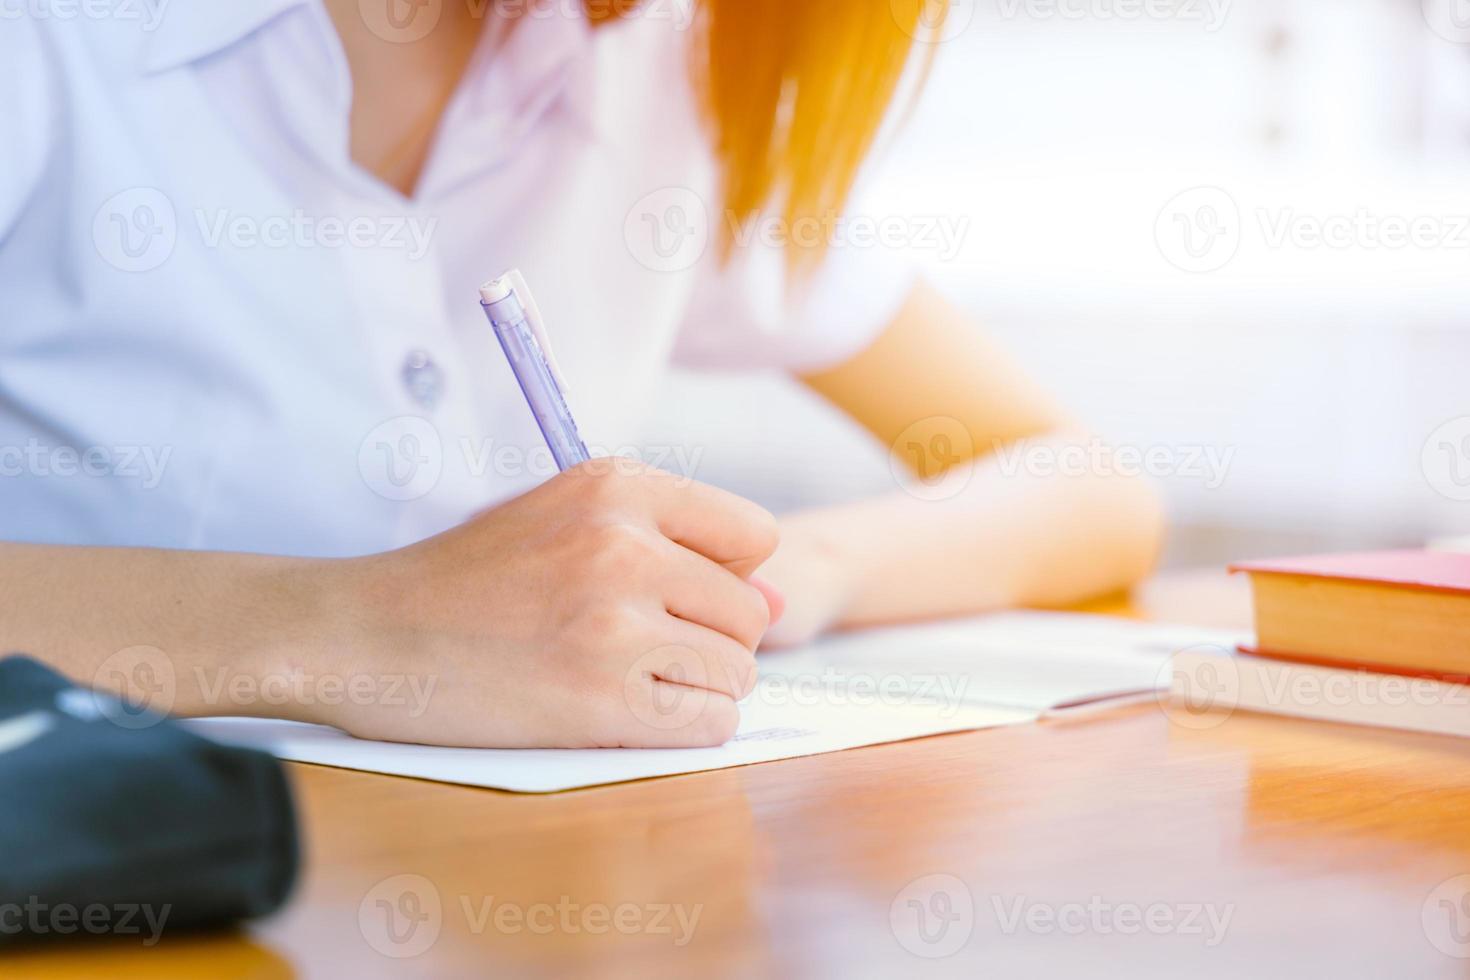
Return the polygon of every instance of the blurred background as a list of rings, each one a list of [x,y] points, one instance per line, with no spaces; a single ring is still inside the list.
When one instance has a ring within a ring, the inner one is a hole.
[[[953,243],[917,242],[903,252],[1064,400],[1077,417],[1116,445],[1167,449],[1178,465],[1160,478],[1174,522],[1166,563],[1178,566],[1303,550],[1413,545],[1470,532],[1470,0],[959,0],[939,42],[928,88],[869,174],[856,213],[941,217],[964,231]],[[787,379],[684,374],[665,391],[660,438],[699,447],[699,475],[783,509],[893,488],[886,452]],[[1207,453],[1227,462],[1220,479],[1188,461]],[[772,428],[789,436],[771,447]]]

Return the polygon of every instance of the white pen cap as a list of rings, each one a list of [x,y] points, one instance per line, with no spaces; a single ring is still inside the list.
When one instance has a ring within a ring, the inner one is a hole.
[[[487,282],[481,286],[479,291],[483,303],[490,304],[502,301],[510,296],[513,291],[513,286],[509,276],[504,276]]]

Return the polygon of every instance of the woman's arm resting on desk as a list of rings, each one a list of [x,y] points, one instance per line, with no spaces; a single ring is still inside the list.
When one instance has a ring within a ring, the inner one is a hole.
[[[981,331],[930,287],[921,286],[874,345],[841,367],[803,380],[911,462],[933,468],[936,459],[962,469],[953,482],[919,494],[900,490],[881,498],[795,515],[782,522],[782,547],[761,574],[784,591],[789,606],[767,640],[776,644],[800,642],[828,627],[860,626],[1021,606],[1061,606],[1129,586],[1150,570],[1161,540],[1161,507],[1147,481],[1112,474],[1110,466],[1047,467],[1067,445],[1073,446],[1072,460],[1092,460],[1096,453],[1085,432],[1071,425],[1050,398],[982,337]]]
[[[768,602],[748,578],[775,548],[776,524],[768,513],[734,496],[621,460],[590,463],[449,532],[408,548],[367,558],[333,561],[190,552],[0,544],[0,651],[27,651],[74,678],[136,699],[162,697],[144,705],[182,715],[256,715],[330,724],[364,737],[471,747],[654,747],[722,744],[739,723],[736,702],[754,686],[756,649],[769,620]]]

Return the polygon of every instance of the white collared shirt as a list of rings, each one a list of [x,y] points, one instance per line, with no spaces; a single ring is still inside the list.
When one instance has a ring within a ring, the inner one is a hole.
[[[0,540],[192,548],[333,556],[386,550],[432,535],[541,482],[552,472],[544,445],[477,303],[477,285],[512,266],[523,270],[545,313],[585,438],[602,453],[633,447],[651,398],[669,365],[808,368],[835,363],[861,349],[891,317],[910,286],[909,273],[859,248],[836,253],[799,301],[783,300],[780,250],[765,227],[721,269],[718,179],[687,73],[688,25],[667,2],[627,22],[594,30],[567,0],[534,10],[501,48],[483,44],[445,116],[414,198],[406,199],[349,160],[350,76],[333,26],[316,0],[93,0],[0,0],[0,86],[8,95],[0,139]]]

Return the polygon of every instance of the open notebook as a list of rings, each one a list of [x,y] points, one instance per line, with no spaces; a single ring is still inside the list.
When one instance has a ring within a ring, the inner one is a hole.
[[[766,762],[940,734],[1031,722],[1048,712],[1112,698],[1151,694],[1170,682],[1164,666],[1173,652],[1202,643],[1233,647],[1243,636],[1215,631],[1141,624],[1101,617],[1032,613],[1011,613],[924,626],[873,630],[829,638],[803,649],[762,655],[762,682],[742,707],[742,724],[734,741],[717,748],[662,750],[492,750],[450,749],[357,740],[331,728],[251,719],[203,719],[188,723],[195,731],[218,740],[263,748],[287,760],[526,793],[541,793]]]

